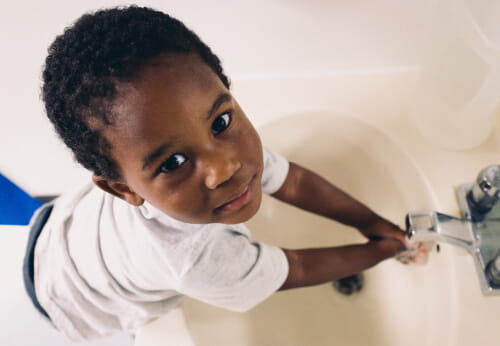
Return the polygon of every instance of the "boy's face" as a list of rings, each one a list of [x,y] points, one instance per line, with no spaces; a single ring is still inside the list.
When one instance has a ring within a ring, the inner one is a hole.
[[[160,56],[141,70],[137,78],[130,82],[119,84],[114,110],[115,117],[112,125],[104,128],[103,133],[111,144],[111,153],[121,169],[122,177],[121,181],[107,181],[94,176],[97,185],[134,205],[140,205],[146,200],[173,218],[190,223],[238,223],[246,221],[258,211],[261,199],[261,181],[263,166],[261,142],[258,135],[242,110],[218,77],[196,54],[177,53]]]

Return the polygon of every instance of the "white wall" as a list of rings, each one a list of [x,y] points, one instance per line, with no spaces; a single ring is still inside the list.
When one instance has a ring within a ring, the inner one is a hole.
[[[222,59],[226,70],[234,82],[247,78],[268,78],[390,68],[411,66],[417,63],[417,45],[431,5],[435,0],[266,0],[234,1],[152,0],[136,2],[166,11],[182,20],[205,40]],[[3,4],[0,13],[0,41],[2,45],[0,72],[0,171],[32,194],[51,194],[60,193],[78,179],[86,177],[87,173],[74,164],[71,156],[56,138],[45,115],[39,98],[40,74],[47,47],[56,35],[85,11],[126,3],[106,0],[68,1],[59,0],[33,1],[19,0]]]

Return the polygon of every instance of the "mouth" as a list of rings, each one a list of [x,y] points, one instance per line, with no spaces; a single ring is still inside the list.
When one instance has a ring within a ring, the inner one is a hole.
[[[252,198],[253,183],[255,179],[255,175],[246,186],[244,186],[238,193],[234,195],[226,202],[215,209],[217,212],[224,211],[232,211],[239,210],[250,202]]]

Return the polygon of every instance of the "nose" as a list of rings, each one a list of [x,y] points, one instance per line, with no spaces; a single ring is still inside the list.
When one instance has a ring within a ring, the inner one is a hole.
[[[216,188],[225,182],[230,180],[235,173],[239,170],[241,166],[241,162],[229,153],[223,150],[217,150],[207,155],[204,159],[205,173],[205,177],[204,181],[206,187],[212,190]]]

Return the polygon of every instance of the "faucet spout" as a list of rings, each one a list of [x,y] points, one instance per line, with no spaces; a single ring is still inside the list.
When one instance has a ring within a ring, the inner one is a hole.
[[[431,241],[448,243],[466,249],[474,259],[481,287],[484,294],[493,294],[500,295],[500,165],[496,164],[484,168],[479,174],[475,182],[462,184],[455,188],[456,195],[462,218],[458,218],[432,211],[410,212],[406,217],[407,237],[411,240],[419,242]]]
[[[471,221],[460,219],[447,215],[432,211],[426,211],[422,212],[411,212],[406,217],[406,223],[407,235],[410,240],[419,242],[434,241],[447,243],[464,248],[473,254],[474,249],[474,243],[473,226]]]

